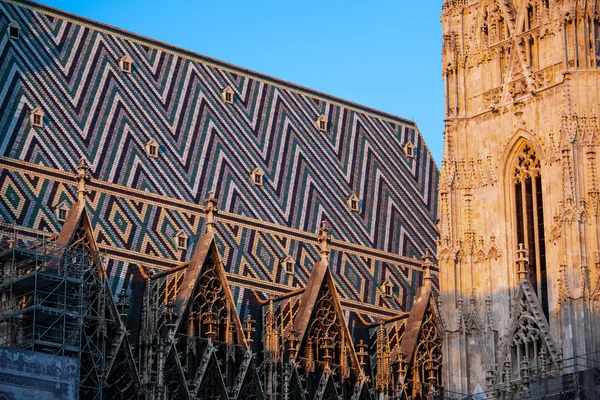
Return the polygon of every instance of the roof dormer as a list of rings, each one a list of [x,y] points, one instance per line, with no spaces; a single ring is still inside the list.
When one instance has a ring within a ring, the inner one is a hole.
[[[254,185],[258,186],[262,186],[263,184],[264,178],[264,174],[263,170],[259,167],[256,167],[250,174],[251,179]]]
[[[224,88],[221,94],[223,101],[227,104],[233,104],[234,97],[235,93],[231,86],[226,86],[228,87]]]
[[[158,142],[154,139],[151,139],[150,141],[145,144],[145,146],[146,152],[148,156],[154,158],[158,158],[159,154],[159,146]]]
[[[69,204],[65,201],[61,201],[55,208],[55,214],[58,222],[63,223],[66,221],[67,215],[70,209]]]
[[[357,195],[353,193],[347,199],[347,204],[349,208],[353,211],[358,212],[360,209],[360,200]]]
[[[123,72],[127,73],[131,73],[132,71],[133,62],[132,58],[127,55],[126,55],[119,59],[119,65],[122,71]]]
[[[10,38],[15,40],[19,40],[20,38],[20,27],[18,23],[13,21],[7,25],[7,33]]]
[[[189,237],[183,230],[179,230],[174,236],[176,247],[179,251],[187,250],[188,246],[188,241]]]
[[[386,278],[380,285],[380,287],[383,293],[386,297],[392,297],[393,295],[393,290],[394,286],[390,279]]]
[[[414,145],[410,142],[408,142],[404,144],[403,148],[405,155],[409,157],[410,158],[414,158]]]
[[[295,260],[289,255],[282,259],[281,264],[286,274],[291,275],[295,274]]]
[[[323,132],[327,132],[328,125],[328,121],[325,115],[320,115],[315,121],[315,125],[318,130]]]
[[[40,107],[35,107],[30,113],[30,119],[31,123],[34,127],[38,127],[43,128],[44,124],[44,118],[45,114]]]

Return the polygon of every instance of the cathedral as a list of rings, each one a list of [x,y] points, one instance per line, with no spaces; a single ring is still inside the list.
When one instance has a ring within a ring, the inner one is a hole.
[[[444,334],[443,355],[443,381],[447,393],[471,394],[479,398],[598,398],[600,391],[600,247],[599,144],[598,119],[600,99],[600,13],[598,1],[562,0],[445,0],[442,9],[443,43],[442,60],[446,110],[445,146],[439,188],[439,231],[438,252],[440,297],[438,302]]]
[[[439,171],[414,122],[27,0],[0,0],[0,399],[223,399],[314,400],[420,399],[443,395],[447,373],[443,349],[446,326],[438,309],[439,269],[436,261]]]
[[[233,400],[600,399],[600,147],[600,4],[595,0],[441,0],[442,65],[445,99],[444,153],[439,172],[415,122],[27,0],[0,0],[0,399],[218,399]]]

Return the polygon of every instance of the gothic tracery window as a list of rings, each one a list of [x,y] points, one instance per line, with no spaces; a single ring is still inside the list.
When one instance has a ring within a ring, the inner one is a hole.
[[[547,347],[543,340],[543,333],[542,333],[531,315],[524,315],[517,325],[517,330],[513,333],[511,343],[511,373],[512,377],[524,378],[532,371],[543,371],[549,369],[549,365],[550,361]]]
[[[425,316],[421,329],[419,342],[415,350],[412,375],[413,389],[412,394],[413,398],[417,398],[433,394],[442,383],[442,339],[437,325],[434,319],[434,315],[429,311]]]
[[[337,366],[342,364],[341,346],[343,345],[339,323],[335,309],[332,292],[322,288],[317,304],[315,306],[315,316],[309,328],[309,338],[312,339],[314,345],[314,359],[318,362],[323,362],[329,365],[333,364]]]
[[[512,177],[514,183],[517,241],[516,246],[521,243],[528,249],[528,278],[535,291],[547,318],[548,318],[548,304],[544,226],[542,184],[542,180],[540,172],[540,161],[536,153],[530,145],[524,143],[518,153]]]
[[[188,335],[206,337],[217,341],[228,342],[232,333],[226,331],[233,327],[225,296],[223,284],[216,271],[217,266],[213,260],[210,260],[210,265],[206,266],[199,278],[199,287],[194,297],[192,306],[188,321]]]

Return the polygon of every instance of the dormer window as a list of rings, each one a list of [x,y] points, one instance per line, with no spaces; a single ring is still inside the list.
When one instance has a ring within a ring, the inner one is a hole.
[[[394,285],[390,279],[391,278],[388,278],[382,282],[379,286],[379,287],[383,293],[384,296],[388,297],[392,297],[394,294]]]
[[[403,149],[405,153],[406,156],[410,158],[414,158],[414,146],[411,142],[407,142],[403,147]]]
[[[158,152],[159,146],[157,141],[153,139],[152,139],[145,145],[146,151],[148,156],[154,158],[158,158]]]
[[[175,234],[175,239],[177,250],[181,251],[186,250],[187,250],[188,246],[188,235],[182,230],[181,230]]]
[[[20,36],[20,26],[15,22],[11,22],[7,27],[7,31],[8,35],[11,39],[19,40]]]
[[[58,222],[63,223],[66,221],[67,216],[69,209],[69,207],[65,200],[56,206],[55,211],[56,217]]]
[[[388,279],[387,279],[380,285],[383,293],[386,297],[392,297],[393,295],[393,286],[392,282]]]
[[[132,69],[133,61],[129,56],[123,56],[119,61],[119,65],[122,71],[126,73],[131,73]]]
[[[251,172],[250,176],[253,183],[257,186],[261,186],[263,185],[263,181],[264,173],[261,168],[256,168]]]
[[[294,259],[290,256],[289,255],[283,259],[281,263],[284,270],[286,274],[293,275],[294,273],[294,269],[295,263]]]
[[[30,116],[31,122],[33,126],[38,127],[43,127],[44,112],[38,107],[37,107],[31,111]]]
[[[316,126],[319,131],[326,132],[327,130],[328,122],[325,116],[324,115],[320,115],[315,122]]]
[[[353,211],[358,212],[360,208],[360,201],[357,195],[356,194],[352,194],[347,200],[347,204],[349,208]]]
[[[229,86],[227,86],[222,92],[222,97],[223,101],[227,104],[233,104],[234,96],[235,93],[233,89]]]

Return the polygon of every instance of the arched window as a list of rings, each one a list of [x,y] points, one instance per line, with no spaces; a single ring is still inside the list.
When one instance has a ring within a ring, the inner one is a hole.
[[[512,177],[514,186],[515,200],[517,242],[516,246],[521,243],[527,248],[529,257],[528,272],[528,278],[533,287],[542,306],[544,313],[548,319],[548,303],[544,227],[542,181],[540,170],[540,161],[534,149],[529,144],[523,143],[517,154]]]

